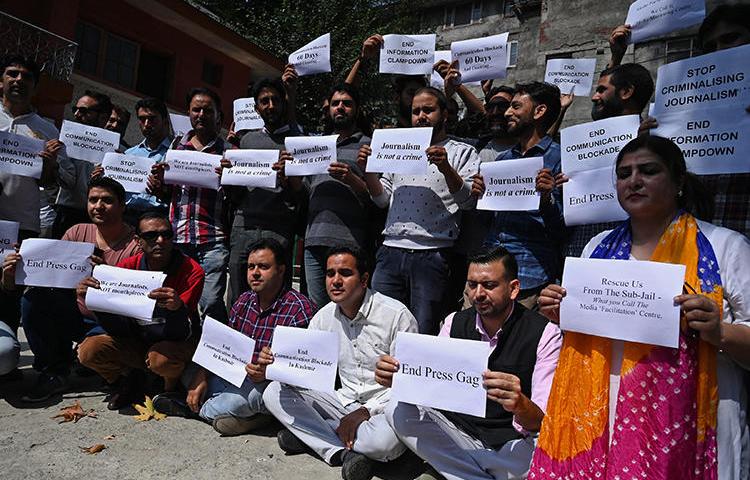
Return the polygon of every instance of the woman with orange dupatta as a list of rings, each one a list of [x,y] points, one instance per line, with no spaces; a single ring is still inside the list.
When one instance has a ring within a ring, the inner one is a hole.
[[[681,331],[678,349],[608,339],[567,331],[528,479],[666,479],[743,479],[748,475],[748,437],[742,369],[750,366],[750,242],[741,234],[697,220],[695,216],[710,216],[711,202],[696,177],[687,172],[681,150],[669,140],[653,136],[641,136],[627,144],[618,155],[615,167],[618,200],[630,218],[618,227],[593,238],[584,250],[583,257],[629,260],[633,259],[682,264],[687,266],[683,293],[674,299],[681,308]],[[540,312],[555,322],[559,321],[559,305],[566,293],[562,287],[553,284],[540,293]]]

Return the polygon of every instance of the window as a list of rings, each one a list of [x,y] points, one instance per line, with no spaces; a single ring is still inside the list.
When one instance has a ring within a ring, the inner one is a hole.
[[[96,74],[98,63],[101,38],[101,33],[99,29],[84,23],[78,23],[76,27],[76,43],[78,43],[78,48],[76,53],[75,68],[84,72],[91,74]]]
[[[508,41],[508,57],[507,68],[513,68],[517,66],[518,56],[518,41]]]
[[[111,34],[107,34],[103,75],[106,80],[130,89],[134,89],[138,52],[138,46],[134,43]]]
[[[162,99],[168,98],[172,67],[172,63],[169,57],[145,49],[141,49],[139,60],[138,69],[139,74],[136,84],[136,90],[146,95]]]
[[[682,38],[666,40],[665,43],[665,62],[669,63],[692,57],[695,52],[696,54],[696,43],[694,37],[689,37],[687,38]]]
[[[217,87],[221,86],[223,71],[223,67],[208,60],[204,60],[203,64],[202,75],[202,80],[207,83],[213,86]]]
[[[456,5],[450,5],[445,7],[444,22],[444,27],[449,27],[467,25],[474,23],[481,22],[482,16],[482,0],[476,0],[472,2],[466,2]]]
[[[506,17],[518,16],[521,12],[529,14],[539,14],[541,10],[536,8],[541,6],[541,0],[505,0],[502,2],[503,8],[503,15]]]

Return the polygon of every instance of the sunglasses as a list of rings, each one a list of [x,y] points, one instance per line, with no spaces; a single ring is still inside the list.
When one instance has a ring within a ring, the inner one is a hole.
[[[89,113],[98,113],[102,110],[95,108],[83,107],[79,107],[75,105],[71,106],[72,113],[75,115],[80,111],[81,115],[85,115]]]
[[[141,232],[138,236],[146,242],[151,243],[155,241],[160,237],[166,240],[170,240],[173,238],[174,234],[172,230],[163,230],[161,231],[153,231]]]

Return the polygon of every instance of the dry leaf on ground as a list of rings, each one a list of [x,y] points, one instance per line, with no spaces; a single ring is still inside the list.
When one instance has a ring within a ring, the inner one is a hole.
[[[145,396],[144,405],[133,404],[133,406],[140,414],[133,417],[138,421],[147,421],[152,418],[158,421],[166,418],[166,415],[158,412],[154,409],[153,402],[149,396]]]
[[[105,440],[112,440],[116,438],[116,435],[112,434],[113,435],[108,435],[103,438]]]
[[[107,448],[104,444],[96,444],[90,447],[78,447],[80,448],[82,452],[89,454],[96,454]]]
[[[75,424],[80,418],[88,417],[97,418],[94,408],[85,412],[77,399],[74,404],[60,409],[60,413],[50,418],[53,418],[51,419],[62,418],[58,423],[74,422]]]

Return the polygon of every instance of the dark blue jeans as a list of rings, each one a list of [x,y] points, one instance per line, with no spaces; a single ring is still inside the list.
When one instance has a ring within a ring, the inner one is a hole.
[[[406,305],[417,320],[420,334],[438,334],[440,324],[446,315],[446,296],[450,271],[447,255],[444,251],[435,249],[423,250],[413,250],[384,246],[380,247],[376,255],[376,264],[371,287],[376,291],[400,301]]]

